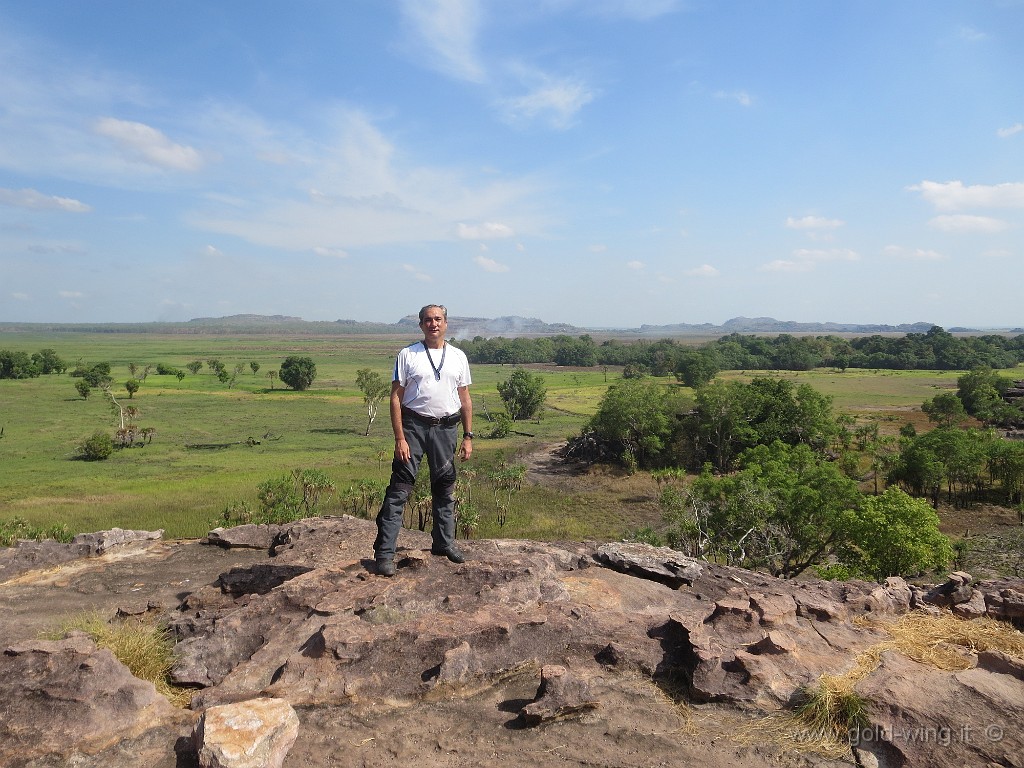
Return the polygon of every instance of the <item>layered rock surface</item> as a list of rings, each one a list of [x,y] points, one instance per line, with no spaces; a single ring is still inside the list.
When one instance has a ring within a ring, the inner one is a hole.
[[[732,766],[868,764],[908,766],[1018,765],[1024,741],[1017,725],[1024,694],[1020,659],[996,654],[974,656],[970,670],[952,673],[927,668],[892,651],[857,687],[869,700],[870,731],[858,732],[858,751],[837,760],[752,728],[765,715],[790,708],[804,686],[852,667],[858,654],[888,638],[879,623],[927,603],[929,596],[1013,619],[1022,583],[973,584],[963,579],[929,591],[913,590],[899,578],[882,585],[857,582],[782,581],[762,574],[689,560],[675,551],[632,544],[561,544],[494,540],[463,543],[471,561],[459,566],[429,554],[430,535],[403,531],[394,579],[376,576],[369,558],[373,524],[352,518],[327,518],[272,529],[249,527],[215,532],[211,544],[186,544],[207,567],[224,566],[215,578],[197,578],[172,607],[152,600],[179,638],[172,676],[179,684],[197,687],[191,713],[157,715],[142,732],[126,731],[120,744],[98,746],[72,735],[50,756],[31,752],[15,729],[0,730],[0,756],[36,768],[73,756],[77,765],[134,765],[126,758],[137,744],[152,765],[188,765],[198,759],[188,737],[200,712],[211,707],[270,699],[287,703],[299,713],[299,734],[283,765],[392,765],[413,760],[425,765],[686,765]],[[14,647],[0,658],[7,711],[20,711],[31,689],[17,665],[33,644],[0,621],[0,645]],[[32,587],[29,573],[0,586],[0,610],[13,583],[21,600]],[[902,735],[930,723],[946,728],[913,740]],[[108,611],[120,598],[138,603],[140,595],[107,594]],[[50,725],[57,732],[75,715],[69,709]],[[959,728],[979,738],[942,739]],[[236,540],[249,559],[234,563]],[[269,543],[266,552],[252,549],[254,541]],[[161,743],[165,750],[154,759],[153,745]]]

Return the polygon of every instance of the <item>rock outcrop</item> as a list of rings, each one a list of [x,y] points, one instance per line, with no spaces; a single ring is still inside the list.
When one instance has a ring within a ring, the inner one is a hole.
[[[426,765],[680,765],[695,761],[708,766],[831,765],[929,766],[1018,765],[1024,741],[1019,725],[1024,693],[1021,659],[1001,652],[962,649],[969,668],[955,672],[935,670],[890,649],[856,687],[868,703],[868,723],[853,734],[855,751],[839,759],[793,745],[787,733],[737,739],[771,714],[791,710],[803,690],[825,674],[844,674],[888,639],[885,623],[914,608],[1017,620],[1024,615],[1021,580],[976,583],[966,574],[952,574],[948,582],[930,590],[915,589],[899,578],[884,583],[792,581],[689,559],[677,552],[634,544],[545,543],[497,540],[464,542],[469,561],[458,566],[429,553],[430,535],[403,531],[393,579],[376,576],[369,558],[373,524],[349,517],[308,520],[275,529],[248,527],[214,533],[207,543],[187,546],[228,553],[266,541],[263,558],[236,565],[180,594],[176,605],[161,613],[178,638],[173,680],[196,689],[191,712],[148,709],[147,699],[131,697],[135,725],[92,741],[76,729],[70,709],[49,716],[50,742],[30,748],[30,732],[0,725],[0,755],[18,756],[25,768],[43,768],[54,755],[77,764],[118,768],[162,741],[165,751],[149,765],[198,765],[205,738],[192,737],[200,717],[248,711],[261,701],[296,711],[299,737],[292,744],[287,730],[271,739],[284,765],[389,765],[416,760]],[[52,663],[38,661],[55,648],[20,638],[0,659],[5,711],[31,720],[34,691],[65,686]],[[84,648],[82,637],[62,642]],[[965,735],[952,749],[957,728]]]

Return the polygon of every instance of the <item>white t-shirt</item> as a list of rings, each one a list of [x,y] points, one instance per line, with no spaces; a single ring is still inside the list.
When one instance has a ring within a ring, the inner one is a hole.
[[[442,417],[457,413],[462,408],[458,394],[458,388],[470,386],[471,382],[468,360],[464,352],[446,342],[442,349],[428,351],[423,342],[417,342],[402,349],[396,360],[393,377],[404,389],[403,406],[425,416]]]

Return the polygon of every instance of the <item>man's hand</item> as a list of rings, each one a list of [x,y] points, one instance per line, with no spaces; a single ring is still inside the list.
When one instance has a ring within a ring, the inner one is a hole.
[[[395,457],[399,462],[408,463],[411,459],[411,454],[409,445],[404,438],[397,438],[395,445]]]
[[[464,438],[461,444],[460,453],[460,457],[463,462],[471,458],[472,451],[472,438],[466,439]]]

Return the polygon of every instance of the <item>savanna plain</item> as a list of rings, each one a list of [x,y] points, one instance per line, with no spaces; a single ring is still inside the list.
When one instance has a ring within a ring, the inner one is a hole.
[[[356,382],[357,371],[369,368],[388,380],[397,350],[416,338],[349,336],[342,337],[47,333],[0,333],[0,349],[30,353],[52,348],[68,365],[110,363],[116,401],[137,409],[136,424],[153,434],[103,461],[80,461],[79,446],[97,430],[113,433],[120,419],[108,396],[98,389],[83,399],[68,373],[0,382],[0,518],[43,528],[63,524],[73,533],[116,527],[165,531],[166,538],[195,538],[224,523],[227,510],[257,505],[257,487],[265,481],[312,468],[326,474],[336,490],[319,501],[318,514],[374,514],[378,500],[359,499],[358,486],[387,483],[393,446],[386,398],[367,434],[368,411]],[[491,418],[503,408],[496,386],[511,374],[513,366],[473,365],[474,454],[460,469],[480,516],[473,537],[612,540],[660,522],[657,483],[643,472],[630,476],[613,466],[566,467],[551,452],[580,431],[595,412],[607,388],[621,378],[621,369],[527,366],[544,377],[548,394],[540,419],[514,423],[508,436],[494,439]],[[725,372],[719,377],[745,379],[766,374],[808,384],[832,398],[835,412],[851,414],[859,424],[877,420],[883,434],[895,434],[906,422],[929,428],[919,405],[943,390],[956,390],[958,371],[817,370],[802,372]],[[496,467],[524,465],[529,473],[504,515],[497,514],[501,496],[487,479]],[[293,391],[274,376],[286,356],[311,357],[317,376],[308,391]],[[180,369],[198,359],[203,368],[182,378],[155,373],[158,364]],[[237,373],[232,383],[222,382],[206,361],[216,359]],[[123,385],[148,366],[152,368],[131,398]],[[947,520],[947,532],[958,536],[964,520]],[[664,386],[682,387],[670,376]]]

